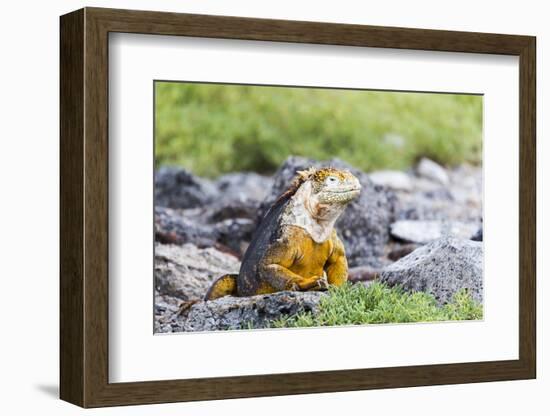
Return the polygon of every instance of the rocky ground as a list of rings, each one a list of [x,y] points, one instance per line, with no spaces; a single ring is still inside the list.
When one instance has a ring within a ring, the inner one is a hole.
[[[363,187],[360,198],[352,203],[337,223],[337,229],[344,242],[350,267],[350,281],[363,283],[378,279],[392,285],[401,284],[406,290],[431,292],[440,304],[446,303],[458,289],[467,288],[476,300],[482,301],[482,169],[467,165],[447,170],[430,160],[424,158],[411,171],[380,171],[367,174],[353,168],[340,160],[320,162],[298,157],[289,157],[271,178],[252,173],[234,173],[222,176],[215,181],[197,177],[181,169],[160,168],[155,179],[155,332],[172,332],[265,327],[270,320],[300,312],[314,312],[324,293],[284,292],[272,295],[246,298],[224,298],[208,302],[200,301],[212,281],[224,273],[236,273],[256,225],[270,205],[289,184],[296,171],[312,166],[330,165],[349,168],[359,179]],[[181,301],[199,301],[183,314],[178,313]]]

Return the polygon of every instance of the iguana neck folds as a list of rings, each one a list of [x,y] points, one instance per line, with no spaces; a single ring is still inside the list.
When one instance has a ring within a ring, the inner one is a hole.
[[[331,236],[335,222],[344,210],[347,204],[343,203],[323,203],[319,202],[318,194],[314,193],[311,181],[305,181],[292,197],[282,215],[281,221],[281,225],[291,225],[299,227],[307,231],[307,232],[316,243],[323,243]]]

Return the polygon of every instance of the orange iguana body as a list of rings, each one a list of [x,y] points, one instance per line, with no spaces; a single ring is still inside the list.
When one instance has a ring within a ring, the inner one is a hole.
[[[339,286],[347,280],[348,270],[344,247],[334,228],[334,223],[348,204],[360,194],[360,183],[349,171],[332,168],[311,169],[299,172],[292,185],[273,205],[261,222],[245,255],[238,275],[226,275],[216,280],[206,294],[205,299],[209,300],[228,295],[239,296],[249,296],[287,290],[298,290],[302,291],[326,289],[330,285]]]

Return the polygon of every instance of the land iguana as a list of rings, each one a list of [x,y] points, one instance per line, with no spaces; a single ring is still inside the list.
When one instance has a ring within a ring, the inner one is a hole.
[[[318,169],[310,168],[304,171],[298,171],[289,189],[278,198],[261,221],[243,258],[239,273],[225,275],[216,280],[206,293],[205,300],[211,300],[228,295],[237,296],[248,296],[271,293],[285,290],[302,291],[327,289],[329,285],[342,285],[348,278],[348,268],[343,244],[337,235],[333,225],[349,203],[359,195],[361,186],[357,178],[347,170],[326,167]]]

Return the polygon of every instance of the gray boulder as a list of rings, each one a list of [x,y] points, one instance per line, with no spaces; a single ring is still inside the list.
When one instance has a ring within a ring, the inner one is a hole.
[[[162,167],[155,173],[155,205],[158,206],[172,208],[190,208],[202,206],[210,202],[216,197],[218,192],[215,185],[209,180],[195,176],[183,169],[174,167]]]
[[[479,223],[469,223],[454,221],[441,221],[401,220],[391,224],[391,235],[395,238],[407,242],[420,244],[424,244],[436,240],[445,236],[450,236],[460,238],[470,238],[479,228]]]
[[[403,172],[399,171],[391,171],[378,171],[370,173],[369,177],[375,185],[383,186],[389,188],[393,190],[406,191],[411,191],[413,187],[413,183],[409,175]]]
[[[272,179],[269,177],[260,175],[253,172],[237,172],[220,176],[215,183],[222,199],[242,202],[251,201],[261,202],[267,195],[272,184]]]
[[[303,312],[317,312],[320,299],[327,294],[320,292],[290,292],[286,291],[267,295],[260,295],[249,297],[232,297],[228,296],[211,301],[200,302],[192,306],[184,319],[183,326],[184,331],[209,331],[235,329],[264,328],[269,326],[270,321],[287,316],[291,316]]]
[[[439,183],[446,186],[449,182],[449,177],[445,169],[441,166],[435,162],[431,160],[426,158],[422,158],[417,166],[417,171],[418,175],[434,181]]]
[[[433,294],[440,305],[448,303],[456,292],[462,289],[467,289],[476,301],[483,302],[483,244],[475,241],[446,237],[423,246],[383,269],[380,275],[380,279],[391,286],[400,285],[405,289],[411,291],[421,291]]]
[[[184,246],[157,244],[155,246],[155,259],[154,266],[155,288],[159,295],[168,295],[185,301],[202,299],[212,282],[222,275],[229,273],[238,273],[240,263],[235,256],[221,252],[214,248],[201,249],[192,244],[184,244]]]
[[[367,266],[378,267],[382,264],[380,259],[384,253],[384,248],[389,239],[389,226],[393,220],[394,204],[394,195],[391,190],[374,184],[365,173],[338,159],[334,159],[327,161],[317,161],[301,157],[291,156],[284,162],[274,176],[272,188],[267,198],[260,206],[258,223],[281,193],[288,188],[297,171],[312,167],[332,166],[338,168],[349,169],[359,180],[362,186],[360,197],[349,205],[340,219],[336,223],[337,231],[344,241],[349,266]]]

